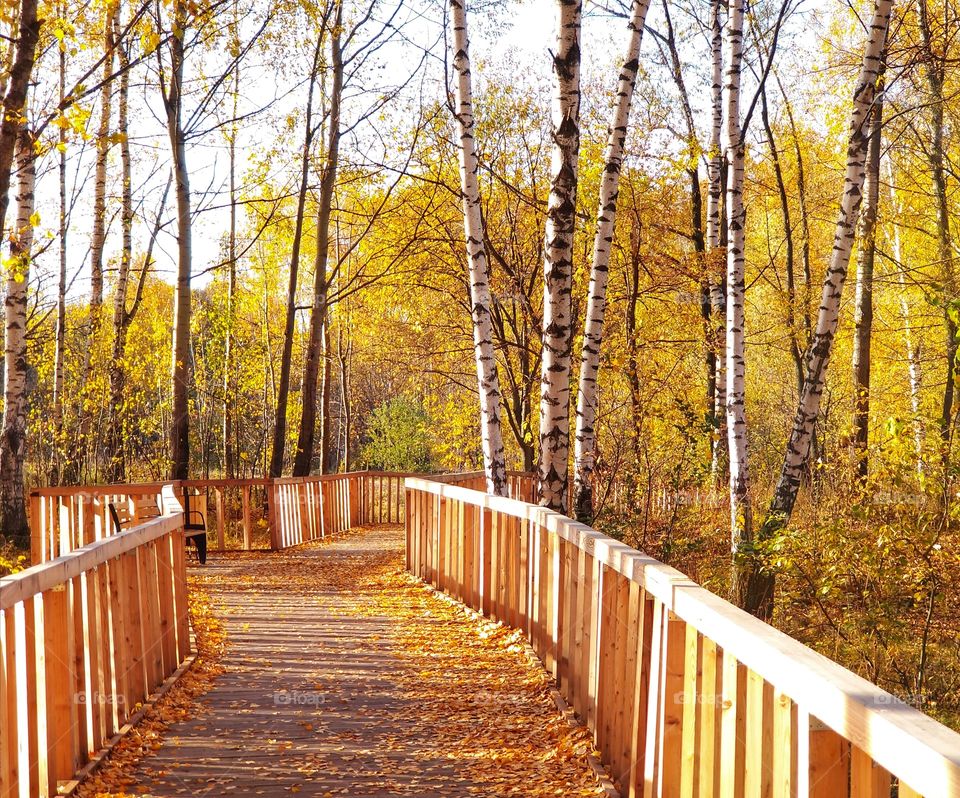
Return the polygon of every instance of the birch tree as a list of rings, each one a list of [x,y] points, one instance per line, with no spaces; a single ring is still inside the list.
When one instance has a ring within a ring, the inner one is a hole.
[[[103,8],[102,58],[99,118],[96,136],[96,152],[93,193],[92,226],[90,241],[90,289],[83,371],[80,382],[79,399],[80,427],[70,454],[65,475],[68,481],[81,483],[84,479],[90,444],[94,411],[90,406],[95,364],[95,350],[101,337],[104,297],[104,254],[107,236],[107,205],[108,159],[111,147],[111,125],[113,92],[115,41],[119,3],[115,0]]]
[[[726,360],[724,338],[726,307],[726,293],[722,265],[726,245],[722,220],[723,166],[722,132],[723,128],[723,25],[722,18],[723,0],[711,0],[710,34],[711,54],[711,122],[707,166],[708,188],[706,215],[706,242],[710,282],[709,286],[711,315],[713,320],[713,339],[711,343],[716,353],[713,392],[714,402],[712,422],[715,426],[712,442],[711,473],[715,484],[721,480],[726,461],[724,454],[726,450]],[[720,274],[712,274],[714,267]]]
[[[876,230],[880,190],[880,172],[883,103],[881,94],[875,102],[870,115],[868,153],[866,161],[865,196],[860,221],[854,315],[854,342],[852,360],[855,393],[853,443],[858,475],[862,479],[868,476],[869,464],[868,451],[869,433],[872,329],[873,325],[873,289],[876,246]]]
[[[539,489],[541,504],[557,511],[567,512],[571,372],[573,243],[575,229],[579,146],[580,84],[580,41],[582,5],[580,0],[557,0],[557,39],[553,62],[554,84],[551,177],[545,236],[543,324],[541,380]]]
[[[102,314],[104,279],[104,268],[103,259],[106,240],[106,226],[107,163],[111,146],[111,121],[112,113],[115,40],[117,25],[116,16],[119,12],[119,3],[115,0],[104,9],[102,84],[100,92],[100,116],[97,133],[93,212],[93,222],[90,242],[91,262],[91,284],[89,308],[88,350],[93,348],[99,335]],[[91,356],[88,351],[87,379],[89,379]]]
[[[753,516],[750,493],[747,427],[745,408],[745,211],[743,200],[745,149],[740,106],[744,29],[744,0],[730,0],[725,42],[727,68],[724,91],[726,118],[723,143],[727,165],[726,209],[727,227],[727,283],[725,340],[726,378],[726,416],[728,441],[731,532],[731,548],[736,563],[753,540]]]
[[[450,0],[453,35],[453,67],[456,77],[455,104],[454,116],[459,144],[460,181],[467,260],[470,284],[471,312],[480,409],[482,447],[488,492],[499,496],[506,492],[506,467],[501,422],[501,393],[493,340],[489,278],[490,270],[485,247],[480,195],[477,174],[479,166],[476,150],[471,69],[465,0]]]
[[[23,484],[23,471],[26,437],[26,410],[28,383],[26,332],[27,324],[27,294],[33,241],[35,168],[34,140],[25,126],[18,137],[17,150],[18,184],[16,194],[17,215],[16,224],[10,235],[10,258],[6,278],[4,355],[5,359],[4,404],[0,450],[0,512],[2,516],[4,533],[20,541],[29,540]]]
[[[121,232],[122,236],[121,253],[114,293],[114,311],[113,316],[114,340],[109,369],[110,402],[109,409],[109,427],[107,435],[108,479],[114,483],[125,480],[123,443],[124,379],[124,362],[127,332],[137,310],[130,313],[127,308],[127,297],[133,254],[133,220],[132,166],[129,138],[129,68],[128,43],[120,40],[119,11],[113,16],[114,34],[120,68],[120,75],[117,96],[121,159]],[[136,295],[141,298],[146,272],[146,262]]]
[[[751,556],[740,559],[736,576],[737,594],[743,598],[742,606],[750,612],[765,618],[771,616],[775,576],[765,562],[762,546],[783,529],[791,516],[809,454],[812,435],[818,415],[828,367],[839,320],[842,294],[853,246],[858,216],[863,197],[865,167],[870,131],[868,122],[874,102],[893,0],[876,0],[859,75],[854,92],[849,125],[845,177],[831,255],[822,289],[820,305],[811,342],[806,354],[806,377],[794,418],[778,480],[764,523],[759,531],[757,545]]]
[[[68,239],[67,162],[67,136],[65,126],[60,126],[58,132],[58,167],[59,221],[58,275],[55,332],[54,368],[52,392],[52,408],[55,451],[49,471],[50,484],[58,484],[62,465],[60,448],[62,444],[64,376],[66,337],[66,306]],[[58,102],[62,106],[66,98],[67,58],[67,41],[59,41],[57,45],[58,53]],[[62,4],[58,9],[58,14],[61,18],[65,15]]]
[[[4,306],[5,316],[5,357],[4,392],[5,402],[0,440],[0,531],[24,544],[30,539],[24,498],[23,463],[26,432],[23,417],[24,408],[21,403],[26,387],[26,275],[20,280],[18,270],[25,267],[13,260],[7,267],[7,295]],[[21,0],[18,37],[4,96],[0,129],[0,241],[3,238],[15,152],[24,153],[24,139],[21,135],[25,102],[34,64],[42,21],[37,18],[37,0]],[[30,168],[21,170],[21,182],[18,197],[25,198],[23,182],[32,168],[32,140],[30,140]],[[32,205],[32,185],[28,193]]]

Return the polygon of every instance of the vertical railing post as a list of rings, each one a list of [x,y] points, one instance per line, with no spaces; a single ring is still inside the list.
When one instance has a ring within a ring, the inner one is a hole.
[[[243,536],[243,549],[248,552],[251,548],[251,529],[250,506],[250,500],[251,488],[249,484],[242,487],[242,514]]]
[[[216,486],[215,491],[215,498],[217,529],[217,543],[218,551],[224,551],[226,547],[225,540],[225,518],[224,497],[222,488]]]
[[[69,610],[67,590],[63,584],[42,593],[44,688],[45,722],[41,725],[44,749],[40,767],[45,765],[46,773],[41,775],[41,794],[57,795],[59,781],[69,779],[79,766],[74,759],[74,738],[77,733],[72,701],[76,700],[74,663],[71,652],[74,635]]]
[[[280,551],[280,538],[278,526],[280,518],[277,505],[278,501],[279,487],[272,478],[265,487],[265,493],[267,500],[268,524],[270,539],[270,546],[273,551]]]
[[[31,560],[31,564],[35,565],[42,562],[42,555],[43,525],[41,497],[35,492],[30,494],[29,507],[29,517]]]
[[[841,736],[808,714],[807,732],[809,736],[808,761],[806,770],[809,781],[809,798],[834,798],[847,795],[850,772],[851,745]]]

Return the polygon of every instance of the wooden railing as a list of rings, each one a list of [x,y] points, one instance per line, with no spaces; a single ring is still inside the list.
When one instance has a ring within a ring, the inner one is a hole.
[[[126,507],[133,518],[145,499],[162,513],[179,512],[182,504],[205,519],[210,548],[215,551],[261,548],[279,549],[336,534],[363,523],[403,523],[405,495],[403,481],[410,473],[368,471],[300,478],[225,480],[214,479],[116,485],[42,488],[31,492],[30,497],[33,564],[45,562],[115,533],[108,511],[109,504]],[[512,496],[521,490],[529,491],[532,482],[527,475],[511,474]],[[483,486],[483,474],[441,475],[445,479]],[[177,499],[173,508],[164,495]]]
[[[345,531],[359,525],[375,523],[402,523],[405,515],[405,478],[424,475],[396,472],[372,472],[366,471],[324,476],[270,480],[267,489],[272,498],[269,524],[272,548],[277,550]],[[425,478],[447,484],[483,490],[487,484],[483,472],[431,475]],[[533,497],[535,482],[531,475],[518,472],[508,472],[508,494],[517,497]]]
[[[163,494],[170,514],[138,525],[121,534],[85,544],[70,553],[0,580],[0,795],[52,796],[119,732],[148,696],[176,672],[190,652],[185,569],[183,514],[174,511],[177,501],[169,489]]]
[[[543,508],[435,481],[407,479],[406,514],[407,569],[485,616],[522,630],[562,694],[593,733],[597,748],[626,796],[675,796],[865,798],[960,797],[960,736],[901,701],[693,583],[681,573],[586,526]]]
[[[168,513],[163,494],[164,488],[172,488],[177,502],[176,511],[187,501],[191,510],[200,513],[206,521],[212,548],[219,550],[265,548],[270,544],[267,520],[267,488],[270,481],[265,479],[241,480],[187,480],[171,482],[93,486],[60,486],[36,489],[30,493],[31,553],[33,564],[47,561],[91,542],[115,534],[107,505],[124,506],[134,518],[141,499],[149,499],[162,514]]]
[[[537,485],[536,476],[530,472],[512,471],[506,471],[507,496],[526,502],[532,503],[536,501],[537,493]],[[427,478],[432,481],[480,491],[486,491],[486,477],[484,471],[431,475]],[[423,476],[421,475],[411,474],[406,476],[415,478]]]

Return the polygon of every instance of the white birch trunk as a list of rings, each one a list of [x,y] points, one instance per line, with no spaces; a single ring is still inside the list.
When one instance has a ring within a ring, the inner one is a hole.
[[[753,541],[752,510],[749,492],[749,462],[745,405],[745,333],[744,326],[745,284],[745,212],[743,197],[745,147],[742,137],[740,114],[741,75],[743,51],[744,0],[730,0],[726,37],[727,69],[725,88],[726,120],[724,135],[724,147],[728,164],[726,199],[727,227],[726,368],[726,413],[729,467],[729,483],[731,522],[731,548],[735,557]]]
[[[26,130],[22,130],[17,141],[18,186],[16,192],[17,219],[10,235],[10,261],[6,269],[6,295],[4,303],[4,406],[2,422],[2,444],[0,448],[0,482],[4,487],[2,499],[4,515],[7,521],[20,519],[20,523],[3,529],[4,534],[20,538],[28,537],[23,479],[23,467],[26,437],[26,404],[28,380],[26,336],[27,320],[27,291],[33,241],[33,228],[35,169],[33,138]]]
[[[122,244],[120,261],[114,290],[113,348],[109,369],[109,383],[110,391],[107,438],[107,479],[112,482],[125,482],[124,441],[123,419],[124,413],[126,336],[131,319],[127,309],[128,288],[131,276],[133,244],[132,237],[133,227],[132,166],[129,140],[128,109],[129,81],[129,59],[125,43],[120,41],[121,32],[119,14],[114,17],[114,36],[117,43],[118,61],[121,71],[117,96],[118,116],[118,131],[120,135],[122,192],[121,215]]]
[[[464,228],[470,282],[474,344],[480,404],[482,446],[488,493],[504,495],[506,487],[506,473],[501,421],[501,396],[493,338],[489,268],[485,247],[480,195],[477,176],[479,165],[476,152],[472,91],[471,69],[465,0],[450,0],[453,31],[453,66],[456,77],[455,114],[457,133],[460,142],[459,155]]]
[[[876,86],[892,7],[892,0],[876,0],[860,74],[854,93],[849,128],[846,171],[832,253],[823,286],[817,321],[806,357],[807,376],[795,416],[780,475],[764,527],[767,534],[772,534],[787,523],[792,512],[807,459],[838,323],[842,293],[849,265],[860,206],[862,201],[869,130],[867,122],[875,97]]]
[[[579,146],[581,0],[557,0],[557,39],[553,62],[555,85],[553,104],[553,148],[551,164],[551,186],[548,203],[545,237],[543,333],[542,339],[539,488],[541,504],[560,512],[567,511],[571,371],[573,243],[576,219],[577,177]]]
[[[711,267],[710,282],[710,302],[714,341],[716,351],[714,405],[714,420],[718,426],[712,446],[711,472],[715,486],[722,478],[726,428],[726,365],[725,346],[720,345],[724,335],[726,308],[725,294],[720,274],[712,274],[713,267],[719,267],[721,249],[726,245],[721,239],[721,206],[723,153],[721,143],[723,124],[723,59],[722,0],[711,0],[711,52],[712,72],[711,95],[711,131],[707,162],[708,188],[706,219],[706,240],[709,263]]]
[[[721,173],[723,156],[721,141],[723,125],[723,36],[721,14],[722,0],[711,0],[711,52],[712,72],[711,95],[711,131],[709,143],[707,167],[708,181],[708,191],[706,221],[706,233],[707,245],[710,250],[716,250],[722,246],[721,237],[721,195],[722,177]]]
[[[618,83],[616,105],[609,129],[602,174],[590,280],[582,347],[576,420],[575,453],[575,512],[578,519],[587,523],[593,522],[593,509],[591,477],[595,467],[596,423],[598,392],[597,378],[599,370],[610,256],[614,236],[620,177],[630,113],[635,88],[644,23],[650,0],[633,0],[628,24],[629,40]]]
[[[20,4],[19,31],[13,60],[6,83],[0,118],[0,241],[6,222],[14,160],[17,153],[25,154],[23,143],[22,115],[33,70],[42,23],[37,17],[37,0],[23,0]],[[0,436],[0,528],[6,536],[27,545],[30,533],[24,499],[23,460],[26,431],[17,414],[23,411],[13,402],[5,407],[2,432]],[[8,295],[5,305],[7,333],[13,336],[13,345],[19,337],[21,357],[6,359],[5,387],[14,387],[17,380],[23,378],[22,387],[26,385],[26,352],[24,344],[26,316],[26,279],[21,279],[8,286]],[[14,266],[10,263],[8,275],[15,274]],[[31,162],[33,153],[29,151]]]

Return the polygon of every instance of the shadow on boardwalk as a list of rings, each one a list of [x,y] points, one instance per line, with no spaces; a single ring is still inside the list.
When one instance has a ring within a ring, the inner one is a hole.
[[[303,547],[278,554],[213,555],[207,567],[194,573],[224,617],[230,645],[222,663],[224,672],[201,701],[203,708],[193,719],[171,725],[161,747],[137,766],[130,791],[155,795],[464,796],[564,796],[603,795],[585,759],[590,745],[584,730],[571,730],[550,699],[546,675],[528,661],[516,636],[499,627],[471,619],[460,608],[419,585],[402,571],[402,534],[395,526],[359,529],[331,543]]]

